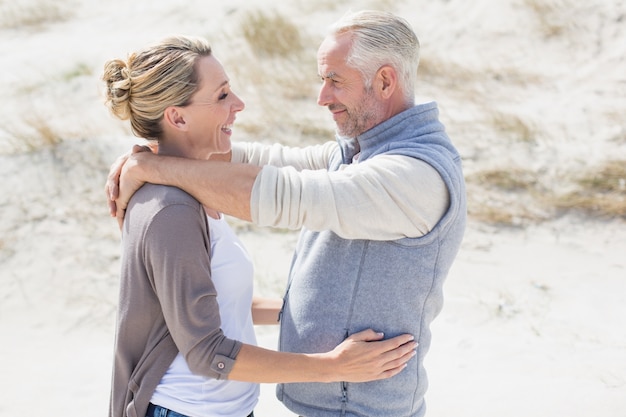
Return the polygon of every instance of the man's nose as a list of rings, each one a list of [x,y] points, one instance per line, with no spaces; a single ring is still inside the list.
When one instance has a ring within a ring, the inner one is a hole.
[[[325,80],[322,84],[318,95],[317,104],[321,106],[327,106],[332,103],[332,94],[329,86],[329,82]]]

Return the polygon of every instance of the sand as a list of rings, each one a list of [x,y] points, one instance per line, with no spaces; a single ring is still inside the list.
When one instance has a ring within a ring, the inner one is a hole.
[[[293,115],[283,100],[268,108],[268,90],[255,90],[244,68],[256,65],[242,46],[238,22],[248,9],[267,9],[266,2],[146,1],[24,1],[17,6],[0,0],[0,85],[3,101],[0,117],[0,187],[0,331],[3,335],[0,416],[50,415],[71,417],[100,416],[107,414],[119,266],[119,233],[115,221],[108,217],[102,188],[109,164],[136,141],[125,127],[106,114],[100,95],[99,72],[105,60],[125,56],[128,52],[175,32],[209,37],[230,74],[241,78],[239,93],[248,107],[238,120],[242,125],[267,122],[262,138],[235,125],[235,139],[275,139],[292,144],[301,139],[290,134],[291,121],[302,116],[326,129],[332,124],[324,110],[315,107],[315,93],[297,104],[311,110]],[[464,243],[445,287],[446,306],[433,325],[433,345],[425,361],[431,384],[426,397],[431,417],[626,416],[626,226],[623,219],[565,213],[497,227],[471,217]],[[397,11],[413,24],[421,39],[424,77],[418,88],[420,99],[436,99],[442,108],[442,118],[464,158],[467,175],[492,167],[512,166],[528,168],[549,191],[568,187],[567,177],[607,159],[626,159],[624,115],[626,111],[626,6],[620,2],[605,0],[584,7],[573,1],[442,1],[413,5],[408,2],[377,1],[312,4],[277,0],[273,8],[294,21],[311,37],[311,59],[326,26],[349,8],[382,7]],[[264,295],[281,296],[297,233],[259,229],[232,219],[255,262],[257,291]],[[512,140],[488,123],[494,114],[517,115],[529,126],[534,140]],[[293,416],[275,399],[273,384],[263,385],[257,416]],[[36,9],[67,17],[63,20],[10,27],[8,10],[34,16]],[[260,345],[276,347],[277,328],[257,327]],[[468,190],[473,204],[492,197],[474,186]],[[533,202],[511,193],[510,202],[522,201],[520,212],[534,211]],[[49,146],[37,141],[46,132],[57,132]],[[433,77],[438,70],[449,72],[449,77]]]

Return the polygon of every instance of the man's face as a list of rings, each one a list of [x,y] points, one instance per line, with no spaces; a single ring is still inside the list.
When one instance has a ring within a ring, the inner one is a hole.
[[[322,43],[318,51],[318,71],[322,81],[318,99],[319,105],[328,107],[332,114],[337,127],[338,135],[346,137],[356,137],[381,122],[381,106],[372,89],[365,86],[360,72],[346,64],[346,60],[351,44],[351,36],[348,32],[337,36],[329,36]]]

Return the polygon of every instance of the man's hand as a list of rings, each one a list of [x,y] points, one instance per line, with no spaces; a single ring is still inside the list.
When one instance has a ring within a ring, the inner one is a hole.
[[[110,215],[117,218],[120,229],[122,226],[126,207],[131,197],[144,183],[144,182],[133,177],[131,169],[136,165],[137,161],[135,154],[143,152],[152,152],[153,150],[147,146],[134,145],[132,152],[120,156],[111,166],[105,185],[105,192],[109,208]]]

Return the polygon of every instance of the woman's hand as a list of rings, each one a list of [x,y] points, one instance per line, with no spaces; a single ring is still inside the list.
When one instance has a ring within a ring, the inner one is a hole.
[[[273,298],[253,296],[251,311],[252,311],[253,325],[279,325],[279,317],[283,304],[283,300],[280,298]]]
[[[384,334],[366,330],[354,334],[345,340],[330,352],[309,354],[285,352],[279,352],[247,344],[242,345],[228,379],[251,382],[270,383],[313,382],[364,382],[389,378],[399,373],[406,367],[406,363],[414,356],[417,343],[413,341],[413,336],[405,334],[383,341]]]
[[[389,378],[399,373],[406,367],[406,363],[416,354],[417,343],[411,335],[406,334],[382,341],[384,335],[370,329],[356,333],[350,336],[333,350],[323,355],[328,355],[333,364],[330,369],[334,371],[329,381],[362,382]]]

